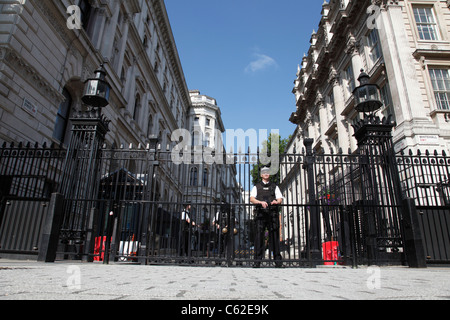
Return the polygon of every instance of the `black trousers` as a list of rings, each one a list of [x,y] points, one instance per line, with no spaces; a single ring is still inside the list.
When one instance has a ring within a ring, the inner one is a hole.
[[[180,256],[188,256],[189,252],[190,240],[190,233],[188,229],[183,229],[182,232],[181,237],[181,241]]]
[[[264,242],[265,238],[265,230],[268,229],[268,239],[269,249],[273,254],[273,258],[275,261],[279,261],[282,259],[280,251],[280,229],[279,216],[278,212],[270,212],[257,211],[255,219],[256,226],[255,243],[255,259],[257,262],[263,259],[265,250],[265,246]]]
[[[190,226],[187,222],[183,220],[182,222],[180,240],[180,250],[179,255],[182,256],[189,256],[191,244],[191,239],[193,231],[194,232],[190,227]]]

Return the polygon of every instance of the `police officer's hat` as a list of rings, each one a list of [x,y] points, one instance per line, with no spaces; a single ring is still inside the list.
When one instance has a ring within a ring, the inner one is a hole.
[[[261,168],[260,172],[262,173],[260,174],[267,174],[265,173],[270,174],[270,168],[266,167],[262,167],[264,168]]]

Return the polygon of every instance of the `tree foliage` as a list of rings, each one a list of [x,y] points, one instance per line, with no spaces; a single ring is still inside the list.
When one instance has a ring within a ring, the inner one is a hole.
[[[262,142],[262,147],[259,154],[262,155],[267,155],[270,157],[272,156],[271,153],[273,143],[275,149],[278,144],[278,151],[279,151],[278,155],[281,157],[284,153],[287,147],[290,137],[288,138],[282,139],[280,135],[275,133],[271,133],[268,137],[268,139]],[[270,164],[262,164],[259,157],[258,159],[258,163],[253,165],[250,173],[252,178],[252,184],[254,185],[260,181],[260,169],[265,166],[270,166]],[[270,180],[278,184],[280,179],[279,171],[280,171],[278,166],[277,174],[271,175]]]

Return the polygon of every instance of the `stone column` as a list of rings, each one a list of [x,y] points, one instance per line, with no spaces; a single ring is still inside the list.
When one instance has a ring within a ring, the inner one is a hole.
[[[347,151],[350,145],[348,135],[348,130],[346,125],[344,116],[341,115],[345,107],[345,103],[341,85],[340,84],[340,78],[336,71],[333,68],[330,74],[330,81],[333,85],[334,105],[336,116],[337,127],[339,147],[345,152]]]

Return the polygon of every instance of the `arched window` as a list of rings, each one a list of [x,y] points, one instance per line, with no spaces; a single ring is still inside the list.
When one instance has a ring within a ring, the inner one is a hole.
[[[76,3],[80,9],[81,16],[81,20],[83,28],[87,31],[88,30],[90,17],[91,17],[92,7],[89,2],[89,0],[79,0],[78,3]]]
[[[147,48],[148,48],[148,40],[147,35],[144,35],[143,44],[144,47]]]
[[[141,95],[137,94],[135,99],[135,103],[133,115],[133,119],[136,121],[138,121],[140,113],[141,102],[140,101],[140,96]]]
[[[207,187],[208,186],[208,182],[209,176],[208,178],[209,173],[207,168],[206,167],[203,171],[203,187]]]
[[[68,132],[70,129],[68,125],[72,103],[72,97],[68,90],[65,87],[63,90],[63,95],[65,99],[60,105],[58,111],[55,122],[55,125],[53,133],[53,138],[63,143],[68,141],[65,141],[68,136],[69,136]]]
[[[197,186],[198,180],[198,171],[197,167],[192,167],[190,171],[190,186]]]

